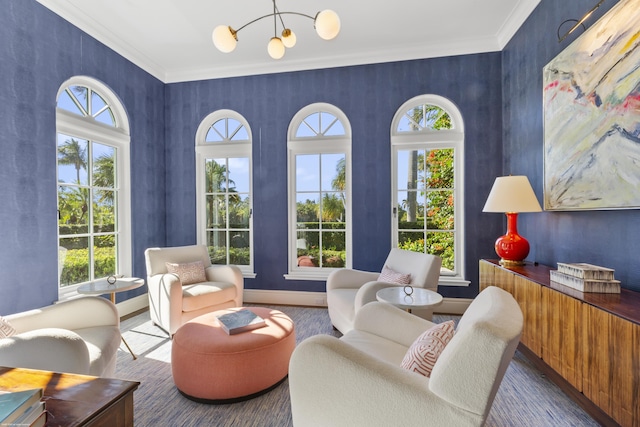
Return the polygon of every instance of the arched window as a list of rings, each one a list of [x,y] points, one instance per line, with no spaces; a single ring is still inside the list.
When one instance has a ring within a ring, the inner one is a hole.
[[[201,123],[196,134],[196,171],[198,243],[207,244],[212,264],[233,264],[238,266],[246,277],[254,277],[253,265],[252,200],[252,139],[250,127],[245,119],[239,113],[229,110],[219,110],[208,115]]]
[[[392,236],[393,247],[441,256],[443,260],[440,283],[444,285],[466,285],[463,269],[464,261],[464,225],[463,221],[464,203],[463,183],[464,179],[464,127],[462,117],[457,108],[451,101],[437,95],[421,95],[406,102],[398,110],[393,119],[391,130],[392,162],[392,209],[393,213]]]
[[[129,125],[126,112],[118,97],[103,83],[85,76],[76,76],[63,83],[58,92],[56,114],[57,154],[59,266],[59,295],[61,299],[73,295],[78,285],[93,280],[115,274],[131,275],[130,183],[130,148]]]
[[[351,267],[351,130],[349,122],[343,112],[333,105],[322,103],[317,103],[305,107],[296,114],[289,125],[288,136],[288,186],[289,208],[289,274],[285,276],[287,279],[324,280],[334,268]]]

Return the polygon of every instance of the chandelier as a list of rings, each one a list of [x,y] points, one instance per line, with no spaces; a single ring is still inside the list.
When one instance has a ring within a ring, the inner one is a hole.
[[[320,11],[314,16],[296,12],[280,12],[276,4],[276,0],[272,0],[273,4],[273,13],[268,14],[255,19],[242,26],[236,30],[230,26],[224,25],[219,25],[213,30],[212,37],[213,42],[217,49],[225,53],[232,52],[236,47],[238,40],[237,33],[246,27],[264,18],[273,17],[274,23],[274,35],[269,41],[267,45],[267,50],[270,56],[274,59],[279,59],[283,57],[285,53],[285,48],[291,48],[295,46],[296,42],[296,36],[292,30],[285,25],[282,15],[299,15],[310,19],[314,21],[314,27],[319,37],[325,40],[331,40],[337,36],[340,30],[340,20],[336,12],[328,9]],[[278,37],[277,28],[278,20],[282,27],[281,37]]]

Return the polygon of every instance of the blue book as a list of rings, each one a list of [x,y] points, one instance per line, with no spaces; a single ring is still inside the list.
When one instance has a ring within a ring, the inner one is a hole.
[[[264,319],[246,308],[238,311],[232,312],[218,316],[217,317],[222,328],[227,334],[232,335],[266,326]]]
[[[0,424],[9,424],[13,422],[35,403],[39,401],[43,396],[43,389],[41,388],[12,392],[0,392]]]

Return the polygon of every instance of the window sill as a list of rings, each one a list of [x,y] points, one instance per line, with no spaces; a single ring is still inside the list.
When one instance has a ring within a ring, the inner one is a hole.
[[[298,272],[294,272],[284,275],[285,280],[292,280],[315,281],[326,281],[330,271],[328,272],[306,273]]]
[[[442,276],[440,276],[438,284],[440,286],[449,286],[464,287],[468,287],[471,282],[460,277]]]

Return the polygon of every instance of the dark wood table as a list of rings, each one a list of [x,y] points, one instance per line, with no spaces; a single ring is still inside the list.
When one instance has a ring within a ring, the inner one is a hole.
[[[80,375],[19,368],[0,367],[0,390],[11,391],[17,391],[32,388],[44,388],[44,398],[48,412],[46,427],[93,426],[116,427],[133,427],[133,392],[139,387],[139,382]]]

